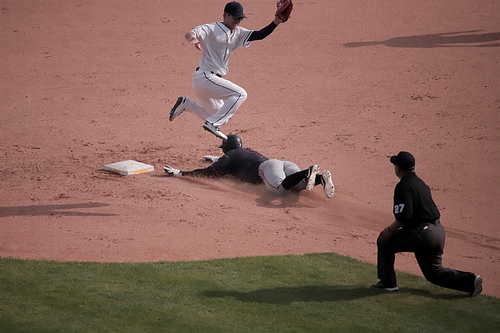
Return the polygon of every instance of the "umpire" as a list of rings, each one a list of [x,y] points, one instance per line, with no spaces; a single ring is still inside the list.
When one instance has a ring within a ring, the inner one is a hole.
[[[394,190],[394,211],[395,221],[381,232],[377,240],[378,251],[377,256],[377,266],[379,282],[372,285],[373,288],[394,291],[398,290],[394,267],[395,253],[404,252],[413,252],[424,276],[430,282],[439,286],[469,293],[472,297],[479,295],[482,290],[482,277],[470,272],[465,272],[442,267],[442,256],[445,243],[445,231],[439,219],[440,214],[432,198],[430,189],[415,173],[415,159],[410,153],[402,151],[390,158],[390,162],[394,164],[396,176],[400,179]]]

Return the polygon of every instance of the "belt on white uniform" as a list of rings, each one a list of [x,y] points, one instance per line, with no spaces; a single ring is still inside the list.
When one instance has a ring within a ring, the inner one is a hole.
[[[211,73],[219,77],[223,77],[221,75],[212,71],[211,72]],[[201,68],[199,67],[197,67],[196,70],[197,71]]]

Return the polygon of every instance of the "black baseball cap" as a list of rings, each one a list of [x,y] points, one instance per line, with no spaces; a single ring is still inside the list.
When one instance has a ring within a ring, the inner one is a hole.
[[[242,17],[246,18],[246,16],[243,12],[243,7],[240,3],[233,1],[226,4],[224,11],[225,12],[231,15],[236,18],[240,18]]]
[[[402,151],[397,155],[391,156],[390,161],[393,164],[398,166],[401,170],[406,171],[410,171],[414,169],[415,167],[415,159],[413,155],[408,152]]]

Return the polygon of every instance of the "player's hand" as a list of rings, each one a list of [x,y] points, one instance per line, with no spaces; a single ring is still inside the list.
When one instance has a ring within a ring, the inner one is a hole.
[[[202,50],[199,40],[196,37],[190,41],[190,44],[192,44],[197,48],[195,49]]]
[[[209,155],[205,155],[207,156],[203,156],[204,161],[211,162],[216,162],[219,158],[220,157]]]
[[[392,236],[393,232],[390,231],[388,226],[380,233],[380,239],[385,242]]]
[[[284,22],[285,21],[281,20],[278,16],[275,16],[274,23],[276,25],[278,25]]]
[[[172,176],[182,176],[182,171],[174,168],[167,165],[164,166],[164,171],[168,174]]]
[[[200,42],[197,38],[194,32],[192,31],[190,31],[185,34],[185,40],[191,44],[193,44],[196,48],[196,49],[200,50],[202,49],[200,43]]]

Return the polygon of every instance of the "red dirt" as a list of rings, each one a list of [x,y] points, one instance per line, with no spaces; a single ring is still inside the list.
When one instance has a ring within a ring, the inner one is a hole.
[[[500,234],[498,230],[499,200],[500,23],[498,2],[478,0],[459,1],[375,2],[296,2],[292,18],[263,41],[253,42],[250,48],[234,52],[227,78],[245,88],[250,96],[222,131],[240,135],[244,143],[269,157],[294,161],[303,169],[314,163],[332,171],[337,194],[327,200],[320,189],[283,198],[272,197],[263,187],[230,181],[166,178],[162,169],[164,163],[186,170],[207,165],[200,157],[220,154],[218,139],[202,129],[202,122],[192,114],[183,114],[170,124],[167,115],[178,96],[189,94],[192,98],[191,77],[201,54],[183,40],[184,33],[197,25],[222,19],[223,0],[125,2],[116,0],[102,2],[64,1],[3,1],[0,10],[2,38],[1,67],[0,184],[0,257],[69,261],[126,262],[192,260],[245,256],[335,252],[375,264],[377,234],[392,221],[392,195],[397,179],[387,157],[403,149],[415,154],[418,173],[431,187],[448,235],[443,265],[483,275],[485,294],[500,297]],[[241,24],[248,29],[261,29],[273,19],[274,2],[260,0],[243,3],[247,17]],[[125,177],[102,171],[103,165],[130,159],[153,165],[155,172]],[[421,275],[413,255],[398,255],[397,269]]]

